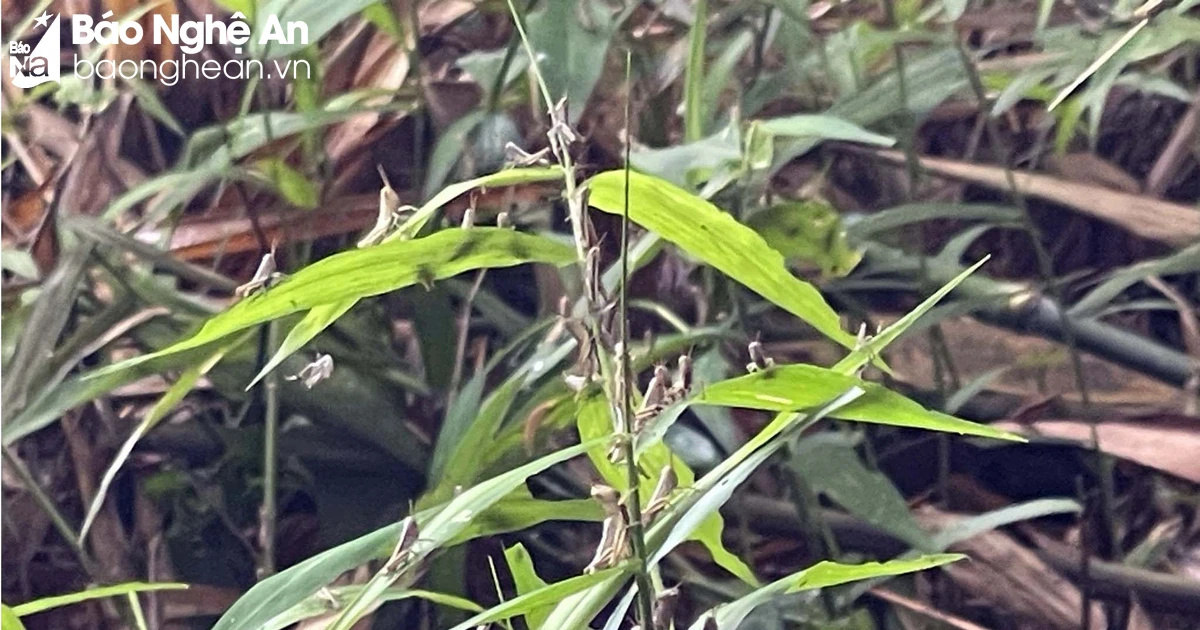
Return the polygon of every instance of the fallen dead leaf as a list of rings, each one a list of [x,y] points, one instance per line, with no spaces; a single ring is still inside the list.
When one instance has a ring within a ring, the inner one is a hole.
[[[972,561],[955,563],[941,567],[955,583],[974,599],[1012,615],[1018,628],[1075,630],[1081,626],[1082,596],[1078,588],[1039,558],[1035,552],[1021,545],[1002,531],[990,531],[952,545],[949,550],[968,555]],[[919,524],[940,529],[953,524],[961,517],[926,506],[914,512]],[[1106,627],[1105,616],[1100,604],[1092,604],[1091,617],[1093,629]]]
[[[1200,484],[1200,480],[1200,418],[1188,416],[1163,414],[1163,415],[1097,423],[1095,427],[1101,450],[1117,457]],[[1036,436],[1066,440],[1084,445],[1091,445],[1091,424],[1080,420],[1066,419],[1053,419],[1026,423],[1007,421],[992,424],[997,428],[1018,432],[1031,437]]]
[[[1108,189],[1092,184],[1065,180],[1057,177],[1025,171],[1015,171],[1013,175],[1018,189],[1024,194],[1044,199],[1067,206],[1081,213],[1121,227],[1143,238],[1173,245],[1186,245],[1200,239],[1200,214],[1192,208],[1142,195],[1131,194]],[[1005,191],[1008,187],[1007,175],[1002,167],[941,158],[920,157],[921,166],[933,175],[982,185]],[[848,151],[871,156],[881,161],[898,166],[904,165],[906,158],[902,152],[890,150],[869,150],[841,147]]]

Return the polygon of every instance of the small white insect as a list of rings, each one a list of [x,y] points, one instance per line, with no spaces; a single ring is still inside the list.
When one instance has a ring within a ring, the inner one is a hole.
[[[318,383],[330,377],[334,367],[332,358],[329,354],[319,354],[314,361],[306,365],[300,372],[295,375],[284,377],[287,381],[301,380],[304,385],[307,389],[311,389]]]
[[[379,244],[391,231],[395,229],[403,218],[417,209],[413,206],[402,205],[399,196],[391,186],[386,174],[381,167],[377,167],[385,185],[380,190],[379,210],[375,224],[357,243],[357,247],[361,248]]]
[[[234,294],[238,299],[243,299],[268,288],[283,278],[284,274],[277,272],[273,251],[264,254],[254,275],[248,282],[235,288]]]
[[[549,165],[548,156],[551,150],[547,147],[533,153],[529,153],[514,143],[508,142],[505,146],[506,168],[538,166]]]

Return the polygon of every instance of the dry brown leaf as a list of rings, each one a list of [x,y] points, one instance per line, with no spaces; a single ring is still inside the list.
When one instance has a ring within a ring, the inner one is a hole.
[[[1101,186],[1135,195],[1141,192],[1141,186],[1137,179],[1115,164],[1093,153],[1087,152],[1075,152],[1059,156],[1053,155],[1046,159],[1046,165],[1055,175],[1077,182]]]
[[[940,322],[940,328],[961,382],[965,384],[999,367],[1014,366],[989,382],[984,390],[1016,395],[1028,400],[1056,396],[1071,401],[1079,401],[1075,377],[1068,355],[1060,344],[1034,335],[1027,335],[987,325],[967,316]],[[1144,413],[1158,411],[1180,399],[1178,390],[1126,368],[1082,352],[1081,362],[1093,402],[1118,406],[1126,413]],[[933,355],[928,335],[910,335],[899,340],[889,347],[889,360],[904,381],[925,389],[935,389]],[[894,318],[878,317],[885,324]]]
[[[1081,213],[1119,226],[1140,237],[1173,245],[1184,245],[1200,240],[1200,215],[1193,208],[1148,197],[1110,190],[1093,185],[1060,179],[1056,177],[1024,171],[1015,171],[1014,178],[1018,189],[1024,194],[1044,199],[1070,207]],[[983,185],[999,190],[1006,190],[1009,184],[1003,167],[940,158],[922,157],[919,162],[926,171],[938,176]],[[890,164],[901,166],[905,163],[905,155],[900,151],[850,149],[855,152],[863,152]]]
[[[1200,424],[1200,418],[1180,415],[1163,415],[1159,416],[1095,423],[1101,451],[1196,483],[1200,483]],[[1026,424],[1008,421],[995,423],[995,427],[1028,435],[1062,439],[1089,446],[1091,441],[1091,424],[1080,420],[1064,419],[1038,421]]]
[[[955,583],[973,598],[1019,620],[1019,628],[1075,630],[1081,626],[1082,595],[1076,586],[1044,562],[1034,553],[1001,531],[991,531],[952,545],[949,550],[968,555],[972,561],[955,563],[941,567]],[[953,524],[960,517],[925,506],[914,513],[919,523],[928,527],[941,529]],[[1093,629],[1106,627],[1104,612],[1098,604],[1093,604],[1091,617]]]

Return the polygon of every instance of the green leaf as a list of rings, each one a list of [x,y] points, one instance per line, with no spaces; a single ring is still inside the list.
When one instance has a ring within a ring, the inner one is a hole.
[[[849,121],[835,116],[824,114],[811,115],[807,114],[800,114],[791,116],[764,120],[760,122],[759,128],[766,133],[779,137],[800,138],[808,138],[820,140],[837,140],[855,142],[877,146],[889,147],[895,145],[896,139],[871,132]]]
[[[565,264],[575,258],[571,248],[544,238],[500,228],[476,228],[465,230],[456,228],[442,231],[425,238],[409,241],[398,241],[339,253],[312,264],[267,290],[242,300],[228,310],[213,317],[193,336],[162,350],[113,365],[96,372],[97,376],[125,370],[155,358],[197,347],[252,326],[324,304],[337,303],[384,293],[415,284],[447,278],[469,270],[487,267],[505,267],[531,262]]]
[[[778,204],[755,214],[748,219],[747,225],[757,231],[771,247],[788,259],[797,259],[817,265],[825,276],[843,277],[855,268],[862,258],[862,252],[854,249],[848,244],[840,217],[829,203],[821,201],[805,201]]]
[[[13,610],[13,609],[6,605],[0,604],[0,630],[25,630],[25,626]]]
[[[198,348],[191,351],[162,357],[121,371],[112,371],[102,374],[97,370],[69,377],[57,386],[43,390],[13,418],[5,417],[3,428],[3,444],[8,445],[55,422],[69,410],[86,403],[139,378],[169,370],[188,369],[206,356],[206,348]]]
[[[164,418],[195,386],[199,379],[210,371],[229,351],[247,341],[248,335],[242,335],[220,346],[202,362],[186,370],[148,412],[132,433],[122,445],[102,477],[79,532],[80,541],[85,540],[92,524],[103,505],[108,489],[138,441]]]
[[[835,365],[831,370],[843,374],[852,374],[873,358],[878,356],[887,346],[899,337],[923,315],[933,308],[937,303],[991,258],[986,256],[978,262],[956,276],[916,307],[862,345],[854,350]]]
[[[593,3],[551,2],[538,12],[528,16],[527,27],[531,45],[538,55],[537,65],[553,100],[567,97],[569,105],[569,122],[573,124],[579,120],[602,73],[610,43],[617,30],[634,7],[614,13],[606,7]]]
[[[505,549],[505,556],[518,596],[529,594],[549,586],[537,573],[531,557],[524,545],[518,542],[514,545]],[[549,606],[532,608],[524,613],[527,627],[532,628],[540,628],[548,613]]]
[[[290,331],[268,362],[244,389],[248,391],[263,378],[282,363],[286,359],[300,349],[343,315],[358,302],[356,298],[347,300],[318,305],[312,308]]]
[[[451,630],[466,630],[493,622],[544,609],[568,597],[607,580],[630,572],[633,568],[632,563],[626,563],[615,567],[589,574],[583,574],[562,580],[504,602],[457,625]]]
[[[707,120],[704,98],[704,74],[705,46],[708,14],[707,0],[698,0],[689,35],[689,51],[685,74],[684,98],[685,132],[685,142],[695,142],[704,137],[704,131]]]
[[[712,204],[666,181],[638,173],[630,173],[630,220],[654,232],[808,323],[830,338],[847,347],[853,347],[855,338],[841,328],[838,316],[829,306],[816,288],[792,275],[787,269],[782,256],[768,245],[761,236]],[[591,205],[605,212],[621,214],[624,208],[625,171],[609,171],[595,176],[588,183]]]
[[[262,630],[280,630],[310,618],[334,613],[360,594],[364,587],[360,585],[329,588],[326,594],[314,594],[284,613],[272,619],[265,624]],[[381,602],[396,601],[412,598],[424,599],[438,604],[471,612],[478,612],[483,609],[478,604],[463,598],[447,594],[417,589],[392,588],[386,591],[380,598]]]
[[[802,439],[792,450],[789,466],[799,474],[813,491],[825,495],[829,500],[866,522],[895,535],[915,548],[932,551],[930,536],[916,523],[906,501],[886,475],[865,466],[854,447],[855,443],[848,434],[837,432],[822,432]]]
[[[319,0],[265,0],[254,14],[256,18],[248,49],[250,56],[264,60],[279,58],[293,53],[308,45],[314,45],[327,33],[341,22],[379,0],[349,0],[332,4]],[[267,32],[266,26],[270,17],[276,17],[284,37],[291,35],[288,22],[302,22],[307,24],[307,42],[302,42],[299,37],[290,37],[285,44],[278,41],[262,41]]]
[[[741,133],[736,124],[730,124],[726,128],[695,142],[654,149],[637,150],[631,154],[631,163],[635,169],[665,180],[680,187],[697,188],[719,169],[739,164],[742,159]]]
[[[487,370],[479,370],[457,393],[451,406],[447,411],[436,441],[430,468],[429,479],[437,484],[442,480],[451,457],[460,446],[465,435],[480,418],[481,402],[487,375]]]
[[[411,217],[392,234],[382,242],[389,245],[392,241],[414,239],[422,229],[441,207],[465,193],[478,188],[501,187],[552,180],[560,180],[562,176],[561,166],[507,169],[498,172],[448,186],[435,195],[418,209]]]
[[[911,224],[938,219],[971,220],[983,220],[1001,224],[1013,223],[1020,220],[1022,216],[1021,211],[1016,207],[981,204],[933,203],[915,203],[898,206],[864,216],[856,220],[847,230],[852,237],[858,240],[865,240]]]
[[[586,440],[598,439],[601,445],[588,452],[588,457],[607,484],[624,493],[629,487],[627,473],[624,467],[612,463],[607,456],[607,449],[614,434],[613,423],[607,399],[598,395],[586,398],[579,403],[574,412],[581,439]],[[675,456],[661,439],[645,442],[645,446],[636,452],[639,467],[650,473],[639,480],[639,493],[644,500],[652,494],[660,472],[669,464],[675,474],[679,487],[686,488],[693,486],[695,474],[681,458]],[[722,541],[724,522],[718,511],[712,514],[698,526],[690,539],[701,543],[707,548],[717,564],[750,585],[757,585],[758,581],[749,567],[735,555],[726,549]],[[669,414],[664,410],[659,417]]]
[[[258,583],[229,608],[212,630],[259,630],[265,623],[289,610],[345,572],[378,557],[385,557],[394,546],[400,533],[401,523],[396,523],[314,556]],[[586,452],[593,444],[584,443],[548,455],[484,482],[462,493],[446,504],[419,512],[414,517],[419,525],[420,539],[413,549],[417,557],[425,557],[437,548],[461,543],[474,537],[495,533],[485,529],[487,509],[500,503],[529,477],[555,464]],[[356,604],[345,608],[357,614],[392,586],[374,579],[355,599]]]
[[[439,136],[426,168],[426,179],[424,187],[424,198],[430,198],[441,187],[454,170],[465,150],[470,147],[470,142],[474,132],[486,115],[483,110],[474,110],[450,124]]]
[[[957,561],[966,558],[960,554],[936,554],[908,560],[895,560],[881,563],[871,562],[855,565],[824,561],[775,582],[729,603],[720,605],[705,613],[691,626],[691,630],[702,630],[710,618],[714,619],[718,628],[737,628],[754,609],[779,595],[840,585],[860,580],[888,576],[893,576],[920,571]]]
[[[719,44],[720,53],[710,66],[705,74],[704,79],[702,102],[706,114],[705,125],[710,126],[719,120],[713,120],[711,112],[719,103],[722,94],[730,83],[730,79],[737,70],[739,63],[756,39],[756,34],[751,28],[742,28],[735,35]]]
[[[832,370],[809,365],[794,364],[775,367],[709,385],[694,399],[697,403],[775,411],[796,411],[815,408],[853,387],[860,387],[866,392],[862,397],[832,412],[831,417],[847,420],[947,432],[1017,441],[1026,441],[1020,436],[924,408],[916,402],[876,384]]]
[[[298,207],[310,209],[314,208],[318,205],[319,193],[313,181],[293,168],[280,158],[267,158],[256,161],[256,168],[262,172],[280,194],[291,204]]]
[[[12,607],[12,612],[19,617],[23,617],[59,607],[70,605],[94,599],[111,597],[143,592],[169,590],[179,590],[189,588],[187,584],[177,583],[157,583],[130,582],[111,586],[95,588],[60,596],[46,597],[20,605]]]
[[[420,537],[410,549],[411,560],[404,567],[410,571],[436,550],[446,545],[471,527],[471,523],[477,515],[503,499],[524,484],[527,478],[563,461],[584,453],[595,444],[583,443],[548,455],[487,480],[457,495],[425,522],[418,520]],[[332,626],[330,630],[347,630],[376,607],[379,596],[408,571],[380,571],[366,585],[361,594],[348,605]]]
[[[1200,273],[1200,243],[1184,248],[1166,257],[1143,261],[1117,270],[1076,303],[1070,310],[1071,315],[1084,316],[1094,315],[1097,310],[1111,302],[1129,287],[1151,276],[1162,276]]]

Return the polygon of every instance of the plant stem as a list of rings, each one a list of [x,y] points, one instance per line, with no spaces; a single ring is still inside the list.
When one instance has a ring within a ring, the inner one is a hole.
[[[25,489],[30,493],[36,503],[50,519],[52,524],[74,553],[86,573],[95,578],[99,575],[94,564],[73,527],[69,524],[54,503],[37,482],[30,471],[16,454],[12,452],[9,446],[3,446],[3,460],[5,465],[17,475]]]
[[[638,617],[641,628],[651,629],[653,602],[653,590],[648,571],[639,492],[639,476],[633,438],[631,389],[632,383],[629,347],[627,289],[628,281],[630,178],[632,134],[631,121],[631,53],[626,51],[626,81],[627,91],[624,110],[625,123],[624,188],[624,201],[621,225],[620,259],[621,279],[619,291],[620,345],[620,384],[623,432],[630,437],[624,443],[624,456],[629,487],[630,531],[633,550],[639,564],[637,576],[638,598]]]
[[[620,287],[620,334],[622,339],[619,356],[620,376],[614,375],[610,356],[602,341],[604,337],[599,321],[589,313],[599,312],[601,305],[588,304],[585,319],[590,333],[592,348],[598,361],[612,413],[621,419],[621,429],[624,439],[623,449],[629,488],[625,504],[629,516],[628,531],[633,553],[638,564],[636,579],[638,590],[638,619],[641,628],[649,630],[651,626],[654,593],[649,574],[639,491],[639,474],[631,429],[631,388],[627,336],[627,308],[625,292],[628,278],[628,228],[630,131],[630,99],[627,95],[625,106],[626,128],[626,151],[625,205],[622,224],[622,281]],[[530,61],[530,68],[550,115],[552,127],[547,135],[551,150],[563,170],[564,192],[580,269],[587,284],[587,252],[592,246],[585,231],[586,212],[584,193],[576,183],[576,168],[570,153],[569,139],[562,129],[570,123],[560,113],[540,72],[535,54],[525,30],[522,17],[513,0],[507,0],[514,23]],[[628,85],[631,72],[631,54],[627,50],[626,81]]]
[[[261,534],[262,557],[259,577],[267,577],[276,571],[276,550],[277,492],[278,468],[277,437],[279,417],[278,372],[274,370],[264,378],[264,440],[263,463],[263,492]],[[278,345],[278,322],[274,321],[268,324],[268,346],[273,353]]]

